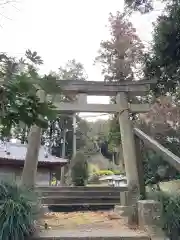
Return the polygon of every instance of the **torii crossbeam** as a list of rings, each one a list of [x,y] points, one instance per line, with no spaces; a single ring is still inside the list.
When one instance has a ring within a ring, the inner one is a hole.
[[[87,95],[110,96],[115,96],[121,92],[127,93],[134,96],[138,96],[143,95],[150,90],[150,84],[155,83],[155,80],[131,81],[113,82],[93,81],[71,80],[60,80],[56,82],[61,88],[64,94],[69,96],[74,95],[78,95],[78,100],[70,103],[62,102],[55,102],[55,106],[57,107],[57,111],[61,112],[66,112],[70,113],[77,112],[88,112],[111,113],[115,113],[125,110],[118,105],[120,104],[87,104]],[[141,113],[149,111],[150,107],[149,104],[129,104],[128,107],[129,111],[136,113]]]
[[[149,91],[150,87],[150,84],[156,83],[156,81],[154,80],[131,81],[114,82],[94,81],[71,80],[70,80],[58,80],[57,83],[61,88],[64,94],[71,95],[72,93],[72,95],[80,93],[84,93],[88,95],[109,96],[115,96],[120,92],[128,92],[134,95],[139,96],[144,95],[144,91],[145,92]]]

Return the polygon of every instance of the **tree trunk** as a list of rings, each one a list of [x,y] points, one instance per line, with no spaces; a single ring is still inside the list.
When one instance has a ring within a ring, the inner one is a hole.
[[[23,169],[21,182],[22,184],[23,185],[29,188],[33,188],[35,184],[36,180],[37,167],[38,163],[39,150],[41,141],[41,128],[35,125],[33,125],[30,131],[28,139],[28,144],[27,151],[25,159],[24,167]]]
[[[63,137],[62,152],[62,158],[65,158],[66,152],[66,129],[64,129],[63,132]],[[62,167],[61,168],[61,182],[60,180],[61,185],[65,185],[65,166],[64,166]]]
[[[28,144],[23,171],[22,173],[21,184],[27,187],[28,188],[34,188],[36,181],[37,166],[38,164],[39,151],[41,143],[41,128],[36,125],[33,125],[29,133],[28,140]],[[46,94],[45,94],[44,90],[38,90],[37,93],[38,98],[39,96],[40,102],[44,102],[46,98]]]

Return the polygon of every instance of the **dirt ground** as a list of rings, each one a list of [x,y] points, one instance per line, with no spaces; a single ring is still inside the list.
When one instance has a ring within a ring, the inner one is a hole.
[[[126,218],[118,216],[117,214],[112,211],[101,211],[93,212],[87,211],[85,212],[81,212],[61,213],[57,213],[53,212],[45,214],[43,218],[38,222],[38,225],[40,229],[45,229],[45,224],[48,229],[55,230],[66,230],[64,229],[70,230],[77,229],[84,230],[88,229],[89,230],[97,230],[101,229],[101,230],[105,229],[105,230],[109,229],[114,230],[125,230],[141,232],[140,230],[139,230],[135,227],[131,229],[128,226]]]

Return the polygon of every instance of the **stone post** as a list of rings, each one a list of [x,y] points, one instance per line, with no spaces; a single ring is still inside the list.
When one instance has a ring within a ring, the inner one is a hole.
[[[76,149],[77,151],[76,147],[77,149],[76,144],[76,114],[74,114],[73,117],[73,159],[76,155]]]
[[[161,210],[161,205],[159,202],[152,200],[141,200],[139,201],[138,202],[138,211],[139,227],[143,230],[147,232],[151,237],[151,239],[163,240],[165,236],[164,235],[163,231],[161,229],[161,214],[162,208]]]
[[[66,129],[64,129],[63,132],[63,136],[62,151],[62,158],[66,159],[65,158],[66,152]],[[60,184],[63,185],[65,184],[65,167],[63,167],[65,166],[61,167],[61,179]]]
[[[140,190],[141,200],[147,199],[146,198],[146,191],[144,178],[144,174],[143,159],[143,152],[142,152],[143,150],[141,146],[141,141],[136,135],[135,137],[135,141],[136,153],[137,167],[138,175]]]
[[[136,224],[138,221],[137,216],[137,202],[139,199],[140,195],[139,184],[138,173],[136,157],[135,145],[133,129],[131,124],[131,120],[129,118],[129,112],[128,99],[126,93],[118,93],[117,96],[116,101],[119,106],[120,109],[124,109],[119,113],[119,119],[121,138],[125,168],[127,180],[128,180],[128,195],[127,204],[129,208],[129,215],[128,220],[129,224]]]

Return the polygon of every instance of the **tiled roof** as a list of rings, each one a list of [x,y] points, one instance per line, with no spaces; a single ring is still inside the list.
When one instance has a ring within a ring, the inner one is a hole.
[[[27,150],[27,145],[18,143],[8,143],[7,146],[7,151],[5,151],[5,148],[2,144],[0,147],[0,159],[4,159],[21,160],[25,160],[25,158]],[[39,157],[38,161],[41,162],[62,163],[67,163],[68,161],[69,160],[65,159],[53,156],[49,153],[48,154],[46,158],[45,155],[45,151],[44,146],[41,146],[40,149],[39,153]],[[8,151],[11,154],[7,154]]]

